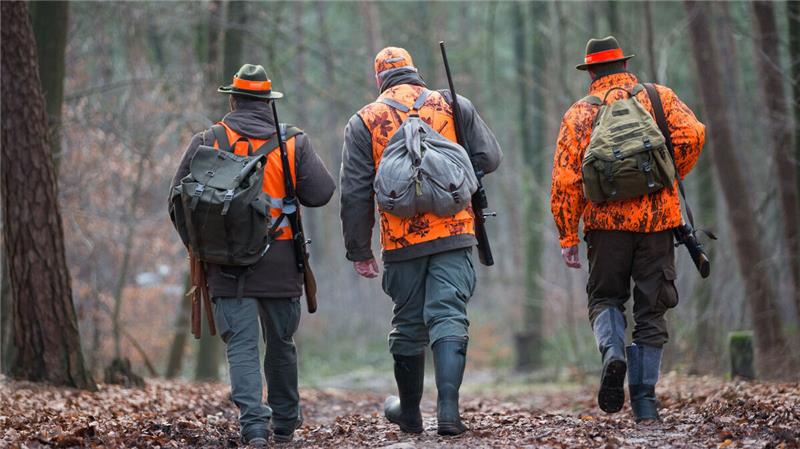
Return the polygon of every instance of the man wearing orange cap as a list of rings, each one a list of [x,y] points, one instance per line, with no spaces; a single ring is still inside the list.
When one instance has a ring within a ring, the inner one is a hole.
[[[229,95],[231,111],[217,124],[193,137],[172,183],[176,187],[190,172],[190,163],[201,145],[212,146],[221,151],[230,151],[238,156],[267,155],[262,189],[270,199],[269,210],[276,228],[274,239],[259,261],[248,267],[204,263],[217,326],[226,346],[231,386],[231,397],[240,410],[239,418],[243,440],[251,446],[266,447],[270,422],[276,441],[290,441],[296,428],[303,424],[299,403],[297,357],[293,336],[299,326],[303,281],[296,267],[292,228],[283,214],[288,204],[282,201],[286,195],[284,171],[276,137],[278,128],[269,103],[283,97],[282,93],[273,90],[265,69],[259,65],[244,64],[234,77],[231,85],[220,87],[217,92]],[[321,207],[329,201],[335,189],[334,180],[312,147],[309,137],[297,128],[287,126],[284,137],[291,175],[289,179],[294,186],[297,199],[302,206]],[[258,339],[262,328],[267,347],[264,365],[267,381],[267,407],[262,400],[262,378],[259,359]]]
[[[627,370],[631,407],[637,423],[658,421],[655,386],[659,376],[662,348],[668,339],[665,313],[678,302],[675,278],[673,231],[682,221],[677,182],[646,194],[625,199],[590,202],[585,195],[583,173],[584,156],[595,139],[592,134],[595,119],[602,107],[630,97],[658,120],[648,89],[652,89],[663,105],[665,127],[674,148],[674,167],[681,179],[688,174],[697,161],[704,143],[704,126],[670,88],[658,85],[643,86],[627,68],[627,62],[633,55],[625,55],[614,36],[591,40],[587,44],[584,62],[575,68],[588,72],[591,82],[588,96],[572,105],[563,117],[557,143],[552,174],[551,210],[558,229],[563,260],[568,267],[581,268],[578,253],[578,224],[583,220],[588,251],[589,275],[587,286],[589,316],[603,363],[598,400],[599,407],[610,414],[621,410],[624,404],[624,383]],[[633,312],[635,323],[632,346],[625,347],[625,328],[624,305],[631,296],[631,278],[635,284]],[[630,121],[618,126],[614,141],[619,145],[627,139],[638,139],[642,134],[638,122]],[[619,117],[634,116],[629,109],[606,110]],[[605,175],[614,186],[614,176],[624,176],[609,169]],[[621,154],[603,163],[607,166],[626,157]],[[648,172],[650,162],[644,161],[638,169]],[[636,142],[647,150],[650,140]]]
[[[423,390],[425,347],[431,343],[438,392],[437,411],[439,435],[456,435],[468,430],[460,418],[458,400],[465,365],[468,335],[467,303],[474,291],[476,281],[472,258],[472,246],[476,245],[473,210],[469,207],[449,216],[438,216],[431,213],[421,213],[409,218],[403,218],[379,209],[382,253],[384,266],[383,287],[394,303],[392,330],[389,335],[389,347],[394,359],[394,373],[400,395],[388,397],[384,407],[386,417],[404,432],[419,433],[424,430],[419,406]],[[379,269],[371,248],[371,237],[375,219],[374,181],[385,147],[411,111],[416,112],[423,121],[451,141],[456,141],[449,91],[429,91],[414,65],[410,54],[402,48],[389,47],[380,51],[375,58],[375,78],[380,94],[376,101],[367,105],[351,118],[345,130],[341,176],[341,214],[347,259],[353,261],[356,273],[367,278],[378,277]],[[485,173],[495,171],[502,158],[502,153],[496,138],[467,98],[459,97],[464,133],[474,165]]]

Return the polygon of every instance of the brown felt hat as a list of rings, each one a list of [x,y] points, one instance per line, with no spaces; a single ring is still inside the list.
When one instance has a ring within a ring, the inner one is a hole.
[[[592,65],[608,63],[628,60],[636,55],[624,55],[616,38],[612,36],[608,36],[601,39],[592,38],[587,42],[584,63],[576,66],[577,70],[586,70]]]

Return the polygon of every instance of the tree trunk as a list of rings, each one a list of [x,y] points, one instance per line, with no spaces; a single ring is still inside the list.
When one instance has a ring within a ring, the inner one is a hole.
[[[787,10],[789,26],[789,52],[791,61],[791,77],[793,89],[794,131],[795,164],[796,172],[796,178],[798,182],[798,191],[800,191],[800,2],[791,1],[787,3]],[[800,302],[796,302],[796,307],[799,315],[800,313]],[[796,297],[796,301],[800,301],[800,297]]]
[[[96,387],[84,364],[65,253],[63,229],[56,190],[56,178],[48,140],[48,121],[38,71],[34,38],[26,2],[2,2],[0,9],[2,20],[1,34],[2,108],[2,163],[0,171],[2,181],[3,231],[8,257],[12,292],[15,299],[14,321],[16,354],[10,370],[13,377],[89,389]]]
[[[30,3],[30,10],[35,38],[39,65],[39,74],[46,103],[50,136],[50,146],[57,172],[60,155],[60,136],[65,69],[65,50],[67,38],[69,1],[38,1]]]
[[[221,63],[223,78],[223,82],[228,82],[238,70],[242,64],[243,47],[245,34],[244,27],[247,19],[248,7],[247,2],[230,1],[226,2],[227,12],[223,34],[221,38],[224,50]],[[203,334],[199,342],[195,372],[195,379],[200,380],[218,380],[220,376],[219,370],[222,359],[222,343],[219,337],[210,335],[207,328],[206,320],[202,320],[203,324]],[[219,60],[208,60],[209,75],[213,73],[212,69],[215,63],[219,64]],[[210,36],[209,41],[213,42],[218,37],[213,35],[214,30],[209,30]],[[220,81],[212,79],[207,79],[207,85],[212,86]],[[209,57],[213,57],[215,53],[209,53]],[[212,16],[218,14],[211,10]]]
[[[709,123],[708,128],[712,143],[709,153],[726,200],[741,275],[745,283],[752,318],[755,328],[760,361],[766,367],[779,362],[786,349],[786,343],[781,330],[781,323],[775,301],[775,291],[766,268],[764,251],[758,238],[759,232],[755,213],[743,174],[734,153],[737,149],[726,113],[728,109],[727,96],[722,87],[723,73],[709,21],[710,12],[708,3],[686,1],[684,5],[692,23],[689,27],[697,78],[705,80],[704,87],[700,92]]]
[[[131,255],[134,247],[134,241],[137,224],[136,214],[140,197],[146,164],[150,152],[149,150],[144,154],[139,155],[139,160],[137,164],[135,179],[131,194],[126,203],[129,207],[125,220],[126,227],[123,245],[122,262],[117,277],[114,293],[114,306],[112,314],[112,324],[114,348],[114,359],[120,359],[123,357],[121,347],[121,341],[123,336],[123,332],[121,320],[121,314],[123,303],[124,288],[127,284],[128,279]],[[148,143],[148,148],[153,148]]]
[[[7,375],[10,374],[10,369],[14,354],[14,336],[13,319],[14,313],[13,308],[14,304],[10,286],[10,279],[6,254],[6,248],[4,243],[0,243],[0,276],[3,276],[0,280],[0,373]]]
[[[779,52],[780,45],[773,3],[764,1],[759,1],[751,3],[757,24],[756,45],[756,59],[760,72],[759,80],[761,85],[762,95],[767,108],[766,116],[768,127],[767,131],[772,141],[782,216],[782,224],[791,274],[791,290],[794,294],[795,304],[800,304],[800,216],[798,212],[798,188],[796,176],[797,164],[793,153],[791,113],[787,103],[787,94],[784,90],[782,68]]]
[[[655,49],[655,44],[652,14],[652,6],[651,2],[647,1],[644,4],[643,12],[644,16],[646,45],[647,49],[650,74],[650,80],[655,83],[658,83],[657,61],[657,57]]]
[[[171,379],[177,377],[182,371],[187,338],[190,332],[191,301],[188,297],[181,295],[177,316],[175,322],[174,336],[170,348],[168,359],[168,363],[165,374],[167,379]],[[189,275],[187,273],[184,291],[189,291],[191,287],[191,283]]]

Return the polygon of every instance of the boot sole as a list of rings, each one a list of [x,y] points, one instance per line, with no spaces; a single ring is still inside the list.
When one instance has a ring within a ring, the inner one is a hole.
[[[460,435],[464,433],[468,430],[463,424],[449,423],[439,423],[438,425],[437,434],[441,436],[455,436]]]
[[[423,433],[424,429],[422,426],[416,427],[410,427],[405,424],[386,415],[385,414],[386,419],[392,423],[398,425],[401,431],[405,433],[409,433],[418,434]]]
[[[609,363],[605,369],[601,381],[601,385],[597,399],[599,407],[606,413],[615,413],[621,410],[625,403],[624,382],[627,369],[625,361],[619,360],[614,360]]]

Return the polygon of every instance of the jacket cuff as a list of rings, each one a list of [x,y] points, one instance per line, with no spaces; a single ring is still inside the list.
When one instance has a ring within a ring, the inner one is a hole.
[[[567,248],[578,245],[580,241],[577,234],[578,233],[574,233],[561,238],[560,239],[560,246],[563,248]]]
[[[346,258],[351,261],[356,262],[361,261],[365,261],[375,258],[370,248],[365,249],[352,251],[348,250],[346,254]]]

